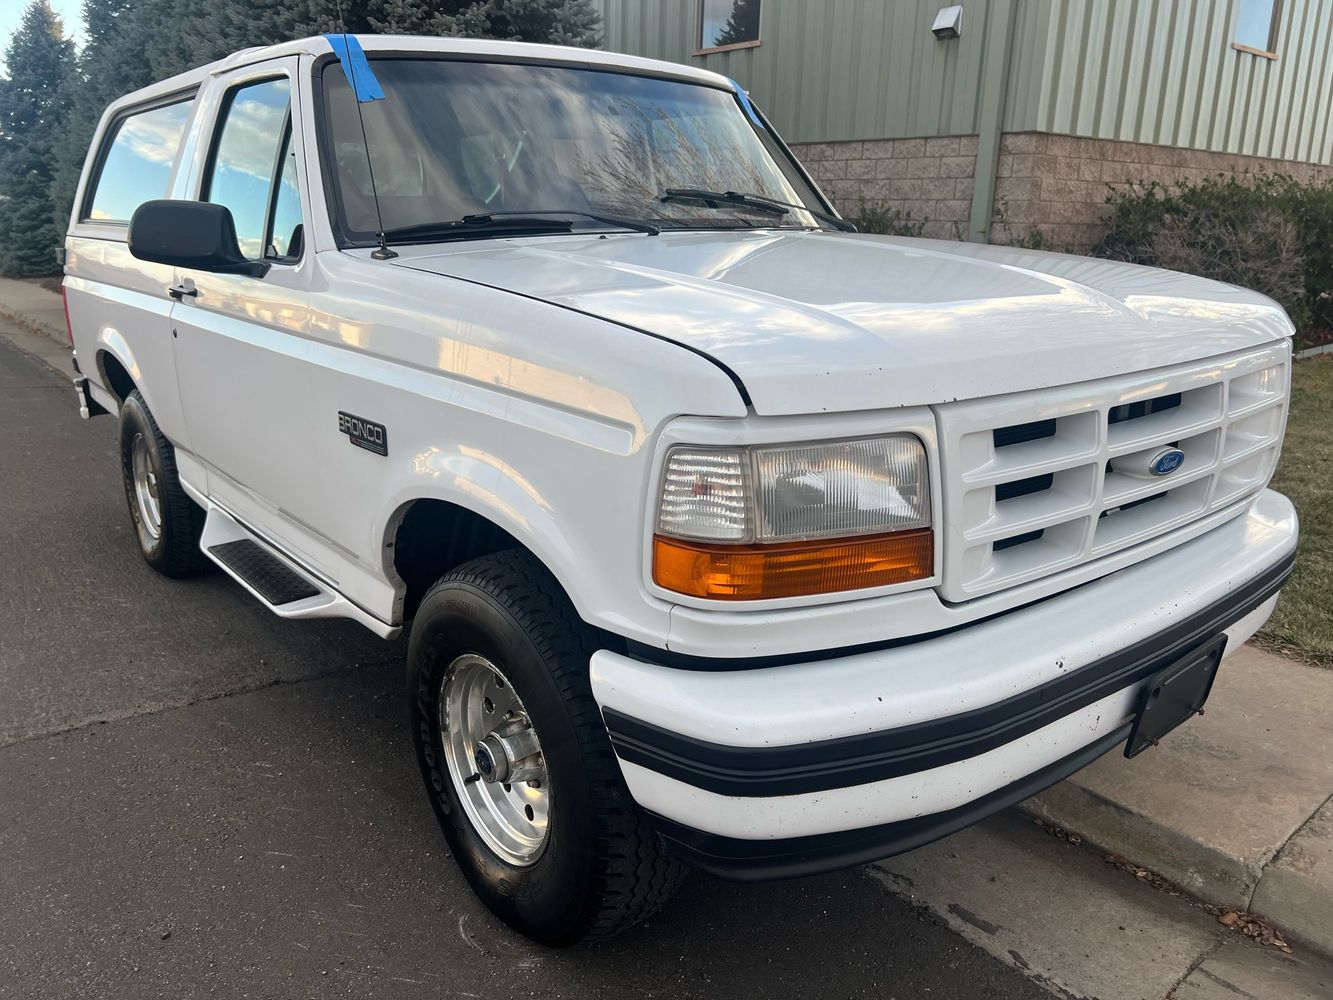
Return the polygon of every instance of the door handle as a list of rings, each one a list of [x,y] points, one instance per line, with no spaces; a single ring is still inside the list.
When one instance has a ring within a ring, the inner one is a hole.
[[[168,291],[170,297],[178,301],[182,301],[184,297],[197,297],[198,293],[198,289],[192,279],[187,278],[180,283],[169,288]]]

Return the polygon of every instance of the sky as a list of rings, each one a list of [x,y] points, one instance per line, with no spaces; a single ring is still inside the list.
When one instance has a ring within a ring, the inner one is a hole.
[[[0,0],[0,61],[3,61],[3,52],[8,48],[10,40],[21,22],[23,14],[29,4],[29,0]],[[81,45],[83,40],[81,12],[82,0],[51,0],[51,5],[56,14],[62,18],[64,22],[66,36],[74,35],[77,44]]]

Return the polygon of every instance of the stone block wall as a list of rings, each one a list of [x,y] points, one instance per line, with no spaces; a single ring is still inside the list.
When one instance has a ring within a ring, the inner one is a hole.
[[[793,151],[844,216],[857,218],[863,204],[884,208],[925,223],[923,236],[941,238],[965,238],[970,214],[977,143],[976,135],[821,143],[793,145]]]
[[[1037,133],[1006,133],[1002,138],[997,173],[992,242],[1010,244],[1039,231],[1048,247],[1086,253],[1101,239],[1108,192],[1133,181],[1196,182],[1212,174],[1263,171],[1288,174],[1305,182],[1333,176],[1333,166],[1136,143]],[[976,135],[800,144],[791,147],[843,215],[855,219],[864,205],[879,207],[924,223],[924,237],[965,239],[972,201],[977,145]]]
[[[1217,173],[1271,172],[1287,174],[1305,182],[1333,176],[1333,167],[1258,157],[1129,142],[1035,133],[1016,133],[1003,135],[997,173],[992,242],[1010,243],[1038,230],[1053,248],[1085,253],[1098,243],[1105,231],[1099,220],[1107,213],[1107,194],[1132,182],[1157,182],[1167,185],[1183,182],[1197,182]]]

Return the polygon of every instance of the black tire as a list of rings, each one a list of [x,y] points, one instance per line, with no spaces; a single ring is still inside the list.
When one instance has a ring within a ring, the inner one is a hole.
[[[555,579],[529,553],[515,549],[476,559],[447,574],[428,591],[416,615],[409,646],[408,685],[413,738],[428,795],[453,854],[474,892],[502,920],[536,942],[559,947],[608,937],[650,916],[674,894],[687,872],[683,865],[664,854],[625,785],[590,688],[588,658],[598,647],[596,632],[580,620]],[[439,700],[447,667],[462,653],[477,653],[500,666],[521,700],[540,739],[551,786],[552,803],[546,840],[535,862],[517,867],[498,856],[479,836],[461,805],[442,751]]]
[[[181,486],[177,474],[172,446],[162,434],[137,388],[130,392],[121,406],[119,442],[123,483],[131,518],[143,557],[150,566],[166,576],[177,578],[193,576],[205,571],[209,564],[198,547],[204,520],[204,511],[190,499]],[[161,521],[156,537],[145,522],[136,496],[133,467],[133,454],[136,440],[141,438],[146,446],[148,461],[156,478],[157,498]]]

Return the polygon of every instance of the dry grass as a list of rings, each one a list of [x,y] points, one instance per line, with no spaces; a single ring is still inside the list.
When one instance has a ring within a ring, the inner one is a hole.
[[[1272,487],[1292,498],[1302,523],[1296,570],[1282,592],[1275,614],[1259,635],[1260,643],[1307,662],[1333,668],[1333,358],[1317,358],[1295,363],[1291,412],[1283,453]]]

